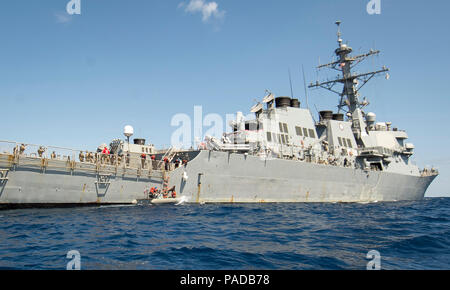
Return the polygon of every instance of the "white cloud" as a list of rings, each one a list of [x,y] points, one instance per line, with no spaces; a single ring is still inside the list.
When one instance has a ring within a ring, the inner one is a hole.
[[[57,12],[54,14],[57,22],[60,23],[69,23],[72,19],[72,17],[68,14],[65,12]]]
[[[202,22],[206,22],[212,18],[219,19],[219,20],[223,19],[225,15],[225,11],[219,9],[217,2],[213,1],[211,2],[207,2],[204,0],[191,0],[187,3],[183,2],[178,5],[179,8],[184,8],[185,12],[193,14],[197,13],[201,13],[202,15]]]

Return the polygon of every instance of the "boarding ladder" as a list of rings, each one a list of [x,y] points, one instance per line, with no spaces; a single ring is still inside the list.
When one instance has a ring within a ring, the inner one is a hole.
[[[169,184],[170,178],[169,174],[165,172],[163,178],[162,192],[166,195],[169,189]]]
[[[170,147],[162,157],[160,161],[159,160],[158,169],[159,167],[160,169],[164,162],[164,159],[168,158],[167,159],[169,163],[170,163],[177,153],[176,149],[174,147]]]

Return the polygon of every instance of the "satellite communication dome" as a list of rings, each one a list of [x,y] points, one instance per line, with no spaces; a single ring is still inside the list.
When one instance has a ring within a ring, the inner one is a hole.
[[[367,114],[366,117],[367,122],[374,123],[376,120],[376,114],[372,112],[371,112]]]
[[[134,134],[134,130],[132,126],[128,125],[124,127],[124,134],[126,137],[130,137]]]

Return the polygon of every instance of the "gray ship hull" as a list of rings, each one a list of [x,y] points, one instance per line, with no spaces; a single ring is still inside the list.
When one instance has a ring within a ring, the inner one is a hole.
[[[415,200],[422,200],[430,184],[436,176],[425,177],[376,171],[369,171],[281,159],[265,160],[254,156],[214,151],[189,152],[193,159],[185,166],[178,168],[170,173],[169,186],[175,185],[179,196],[185,196],[188,203],[235,203],[288,202],[372,202]],[[113,170],[105,168],[99,172],[86,170],[91,165],[77,164],[78,168],[70,170],[61,166],[57,169],[43,171],[36,163],[32,166],[25,161],[10,167],[7,177],[0,185],[0,207],[48,206],[118,204],[130,204],[140,200],[148,199],[148,189],[154,186],[161,188],[163,183],[162,172],[137,172],[121,168]]]
[[[57,206],[119,204],[129,204],[144,199],[148,199],[148,190],[154,186],[160,186],[162,182],[162,172],[140,172],[127,168],[116,168],[112,166],[106,166],[97,169],[95,164],[74,163],[76,168],[70,169],[67,162],[52,160],[45,170],[39,166],[41,159],[31,158],[23,158],[15,165],[11,164],[7,159],[11,160],[11,156],[1,155],[0,161],[2,169],[8,168],[7,176],[0,184],[0,208],[48,206],[57,205]]]
[[[184,168],[179,168],[171,174],[171,184],[175,184],[180,190],[181,194],[188,197],[188,202],[238,203],[265,202],[362,202],[419,200],[423,199],[427,189],[436,176],[429,176],[425,177],[392,173],[380,171],[370,171],[289,160],[265,160],[254,156],[214,151],[202,151]],[[186,181],[183,175],[188,177]]]

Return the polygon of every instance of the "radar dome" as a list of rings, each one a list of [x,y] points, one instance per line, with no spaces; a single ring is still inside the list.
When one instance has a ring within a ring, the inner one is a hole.
[[[124,134],[126,137],[130,137],[134,134],[134,130],[132,126],[128,125],[124,127]]]
[[[367,122],[374,123],[376,120],[376,114],[372,112],[371,112],[367,114],[366,117]]]

